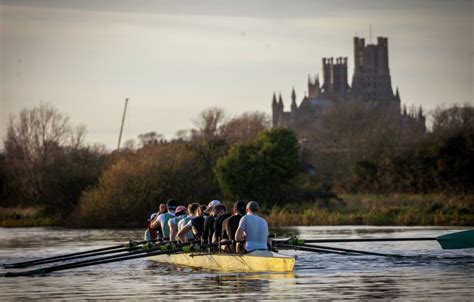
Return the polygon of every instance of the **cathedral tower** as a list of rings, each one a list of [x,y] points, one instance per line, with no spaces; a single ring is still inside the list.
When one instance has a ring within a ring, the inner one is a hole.
[[[371,44],[365,45],[365,39],[356,37],[354,39],[354,73],[352,83],[352,95],[357,97],[364,101],[372,101],[384,105],[390,105],[390,101],[396,101],[396,97],[393,93],[388,59],[388,39],[384,37],[377,37],[377,44]]]

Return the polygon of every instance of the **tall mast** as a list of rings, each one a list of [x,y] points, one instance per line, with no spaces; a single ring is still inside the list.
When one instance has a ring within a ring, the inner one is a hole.
[[[124,109],[122,119],[120,131],[118,141],[117,150],[121,149],[120,148],[121,141],[123,130],[124,124],[126,113],[128,103],[129,99],[127,98],[126,97],[125,102]]]

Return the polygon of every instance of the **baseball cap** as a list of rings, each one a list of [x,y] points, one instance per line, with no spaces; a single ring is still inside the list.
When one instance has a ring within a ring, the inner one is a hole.
[[[178,216],[188,213],[187,212],[187,208],[184,206],[181,205],[177,207],[175,212],[177,217]]]
[[[210,203],[209,201],[208,208],[214,207],[221,204],[222,203],[218,200],[212,200]]]

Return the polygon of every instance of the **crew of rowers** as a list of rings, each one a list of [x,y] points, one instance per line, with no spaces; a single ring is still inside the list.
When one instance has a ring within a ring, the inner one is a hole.
[[[159,208],[159,212],[151,215],[145,235],[145,240],[149,241],[160,240],[186,242],[197,241],[203,244],[216,243],[221,243],[223,249],[229,252],[236,252],[241,253],[268,249],[267,243],[269,234],[268,225],[264,218],[257,214],[260,208],[259,204],[255,201],[251,201],[246,204],[242,201],[235,202],[233,206],[232,213],[228,213],[226,207],[218,200],[211,201],[207,206],[196,203],[191,203],[186,207],[178,204],[177,200],[169,199],[166,204],[161,204]]]

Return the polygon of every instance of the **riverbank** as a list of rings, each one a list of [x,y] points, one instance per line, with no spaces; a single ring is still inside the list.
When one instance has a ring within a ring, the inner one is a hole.
[[[459,196],[391,194],[392,195],[346,194],[326,203],[321,202],[299,203],[290,204],[283,207],[276,206],[262,213],[271,227],[290,226],[347,225],[405,226],[474,226],[474,195]],[[11,207],[9,208],[0,208],[0,227],[7,227],[63,226],[67,224],[57,217],[51,217],[44,214],[41,208],[27,207]]]
[[[55,226],[59,226],[62,224],[61,220],[56,217],[52,217],[44,214],[43,209],[39,207],[20,207],[0,207],[0,227],[38,227]]]
[[[284,206],[286,207],[274,207],[264,215],[271,227],[294,225],[299,226],[324,225],[352,225],[401,226],[422,226],[426,225],[439,226],[474,226],[474,196],[470,195],[465,196],[421,195],[395,194],[385,195],[352,194],[354,195],[340,195],[338,199],[325,204],[319,202]]]

